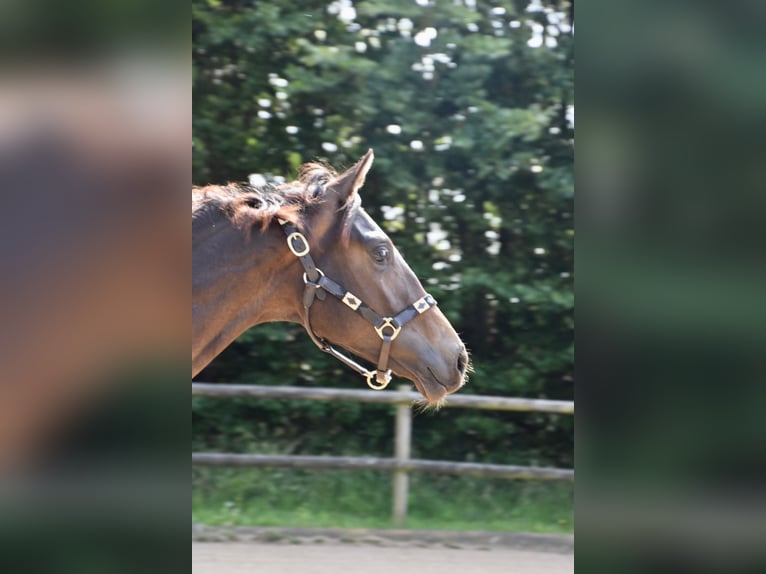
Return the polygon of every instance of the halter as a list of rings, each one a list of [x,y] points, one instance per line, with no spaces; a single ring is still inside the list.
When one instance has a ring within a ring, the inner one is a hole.
[[[408,322],[437,305],[436,300],[428,293],[392,317],[384,317],[374,311],[358,297],[338,283],[327,277],[315,264],[310,254],[310,249],[307,239],[291,222],[278,219],[287,237],[287,245],[290,250],[300,261],[304,269],[303,280],[305,287],[303,296],[304,318],[304,326],[312,340],[319,349],[331,355],[359,373],[365,378],[369,387],[375,390],[383,390],[391,380],[391,371],[388,367],[391,345]],[[368,370],[336,349],[326,340],[314,334],[310,321],[310,309],[317,296],[321,300],[325,300],[326,292],[331,294],[370,323],[382,341],[376,370]]]

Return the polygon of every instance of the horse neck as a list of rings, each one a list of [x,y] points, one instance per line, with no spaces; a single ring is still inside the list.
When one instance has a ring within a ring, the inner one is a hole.
[[[300,322],[301,276],[294,257],[284,248],[285,237],[278,225],[272,224],[263,234],[257,229],[252,230],[249,238],[244,230],[235,228],[227,219],[221,218],[212,225],[193,230],[192,345],[192,377],[196,374],[241,334],[250,327],[264,322],[283,321]]]

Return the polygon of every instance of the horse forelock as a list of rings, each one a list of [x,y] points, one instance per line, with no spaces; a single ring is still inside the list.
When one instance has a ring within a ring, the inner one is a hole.
[[[311,196],[315,198],[321,195],[327,184],[338,176],[337,172],[329,166],[323,163],[317,162],[304,164],[300,169],[298,181],[306,186],[306,190]],[[361,201],[358,194],[353,194],[351,198],[342,205],[338,210],[340,217],[340,240],[342,244],[346,245],[349,241],[354,218],[361,205]]]
[[[337,177],[337,173],[330,167],[320,162],[306,163],[300,168],[299,172],[298,181],[306,186],[306,190],[314,197],[318,196],[324,189],[328,182]]]

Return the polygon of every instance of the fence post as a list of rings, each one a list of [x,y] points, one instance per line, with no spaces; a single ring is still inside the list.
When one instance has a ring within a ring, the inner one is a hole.
[[[396,404],[395,427],[395,459],[397,463],[403,463],[410,460],[412,419],[411,405],[407,402]],[[392,520],[395,527],[401,527],[405,526],[407,515],[409,477],[406,470],[398,469],[394,471],[393,486]],[[404,392],[409,390],[409,385],[399,385],[398,390]]]

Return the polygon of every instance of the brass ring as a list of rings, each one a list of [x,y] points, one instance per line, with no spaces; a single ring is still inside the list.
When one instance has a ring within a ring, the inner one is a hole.
[[[378,371],[369,371],[364,375],[366,379],[369,387],[374,390],[382,390],[387,387],[391,380],[390,371],[386,371],[386,380],[382,383],[378,383],[376,378],[377,372]],[[374,376],[376,379],[375,383],[373,381]]]
[[[401,326],[397,326],[394,322],[394,319],[391,317],[387,317],[382,319],[383,323],[378,326],[374,326],[375,331],[376,331],[381,339],[385,341],[387,334],[386,336],[383,332],[384,329],[389,328],[393,331],[390,336],[390,342],[396,339],[401,330]]]
[[[314,287],[316,289],[320,289],[321,287],[319,280],[316,282],[310,281],[308,278],[307,273],[304,272],[303,276],[303,280],[305,285]],[[322,270],[316,267],[316,270],[319,274],[320,278],[325,276]]]

